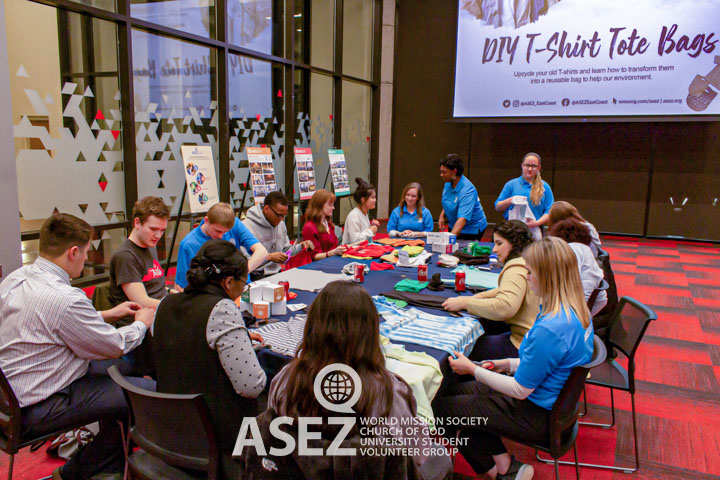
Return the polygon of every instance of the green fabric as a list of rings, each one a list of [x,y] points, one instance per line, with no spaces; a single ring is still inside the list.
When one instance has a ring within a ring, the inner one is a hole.
[[[420,282],[416,280],[408,279],[404,279],[395,284],[394,288],[396,291],[415,292],[419,292],[428,286],[428,282]]]
[[[400,308],[404,308],[408,306],[408,302],[398,299],[387,298],[389,301],[394,303]]]
[[[479,243],[472,242],[467,245],[464,252],[472,256],[489,255],[492,253],[492,248],[487,246],[480,245]]]

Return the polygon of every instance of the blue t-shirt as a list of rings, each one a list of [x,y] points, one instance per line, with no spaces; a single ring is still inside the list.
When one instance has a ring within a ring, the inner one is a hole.
[[[191,261],[205,242],[211,238],[204,233],[200,227],[204,222],[204,218],[201,224],[184,237],[180,244],[178,254],[175,279],[175,283],[184,289],[188,284],[186,276]],[[238,218],[235,218],[235,223],[232,229],[225,233],[221,238],[232,243],[238,248],[242,246],[249,252],[252,246],[259,243],[252,233],[248,230]]]
[[[544,192],[538,205],[531,204],[530,196],[532,184],[528,182],[521,176],[507,182],[504,186],[499,196],[495,202],[495,206],[499,202],[507,199],[513,196],[519,195],[524,196],[528,199],[528,203],[537,221],[543,215],[548,213],[554,201],[554,195],[549,185],[543,179]],[[508,219],[510,210],[515,206],[511,205],[504,213],[504,218]]]
[[[427,232],[433,230],[433,218],[429,210],[423,206],[422,211],[422,219],[418,219],[418,211],[417,207],[413,213],[409,213],[406,205],[402,206],[402,216],[401,213],[401,207],[396,207],[392,212],[387,225],[387,231],[389,232],[393,230],[400,232],[407,230],[419,232]]]
[[[593,326],[591,321],[587,328],[583,328],[581,323],[574,311],[570,310],[570,315],[565,311],[555,315],[542,315],[542,308],[532,328],[526,333],[519,350],[520,363],[514,377],[519,384],[535,391],[527,398],[534,403],[546,409],[551,410],[560,392],[574,367],[589,363],[593,354]]]
[[[465,234],[475,234],[481,231],[484,231],[487,226],[487,221],[475,187],[464,175],[461,175],[459,180],[455,188],[452,187],[452,182],[445,183],[442,195],[442,206],[449,226],[451,231],[458,218],[466,218],[466,224],[460,233]]]

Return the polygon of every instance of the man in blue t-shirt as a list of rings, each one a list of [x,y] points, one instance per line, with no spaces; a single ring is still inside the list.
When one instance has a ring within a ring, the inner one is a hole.
[[[175,288],[181,292],[188,284],[186,276],[190,263],[206,240],[221,238],[234,244],[237,248],[244,247],[246,251],[253,252],[247,263],[250,272],[259,266],[265,264],[268,254],[266,248],[261,244],[236,216],[231,206],[226,203],[217,203],[210,208],[206,216],[198,227],[192,230],[180,243],[175,279]]]

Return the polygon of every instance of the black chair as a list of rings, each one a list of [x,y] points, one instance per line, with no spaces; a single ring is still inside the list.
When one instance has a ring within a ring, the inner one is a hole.
[[[131,410],[134,424],[130,430],[130,437],[141,449],[129,455],[127,460],[131,476],[147,480],[153,480],[158,478],[187,480],[200,478],[214,480],[220,478],[220,455],[215,431],[207,405],[201,394],[185,395],[157,393],[137,387],[126,380],[114,366],[107,370],[112,379],[122,388]]]
[[[604,272],[604,280],[608,283],[607,296],[608,301],[605,307],[593,317],[593,322],[596,336],[598,335],[605,340],[607,336],[607,329],[612,319],[618,304],[618,293],[613,271],[611,266],[609,253],[599,248],[599,252],[597,260]]]
[[[609,283],[604,279],[602,279],[598,287],[594,289],[587,301],[588,310],[592,311],[592,307],[593,308],[598,296],[601,291],[607,291],[609,288]]]
[[[639,454],[634,396],[635,392],[635,381],[634,377],[635,365],[634,358],[638,347],[650,322],[657,319],[657,314],[650,308],[638,301],[629,297],[623,297],[619,303],[609,328],[608,341],[611,347],[620,351],[628,358],[628,366],[627,370],[613,358],[608,358],[600,364],[591,370],[591,378],[585,383],[610,388],[611,402],[611,424],[578,422],[583,425],[596,426],[607,428],[613,427],[615,423],[614,398],[614,389],[630,392],[631,398],[635,462],[634,468],[581,463],[579,465],[585,467],[604,469],[633,473],[639,469]],[[572,464],[569,462],[559,462],[565,464]]]
[[[12,479],[14,463],[14,456],[20,449],[57,436],[74,429],[84,426],[86,422],[75,424],[70,424],[60,430],[54,430],[41,435],[30,438],[21,436],[21,408],[17,399],[4,373],[0,368],[0,449],[9,455],[10,459],[8,469],[8,480]]]

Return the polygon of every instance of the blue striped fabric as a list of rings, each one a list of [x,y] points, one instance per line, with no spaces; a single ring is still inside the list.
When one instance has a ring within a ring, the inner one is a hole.
[[[455,318],[430,314],[414,308],[404,309],[400,308],[382,296],[373,296],[374,301],[379,313],[385,321],[380,324],[380,333],[394,341],[398,341],[420,345],[444,351],[451,354],[455,351],[469,353],[477,340],[484,332],[480,323],[472,318]]]

